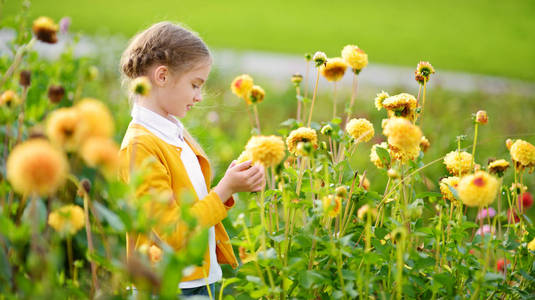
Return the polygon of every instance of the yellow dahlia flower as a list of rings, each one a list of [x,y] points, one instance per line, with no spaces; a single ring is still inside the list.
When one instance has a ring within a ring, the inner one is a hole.
[[[391,118],[385,126],[383,133],[388,137],[387,141],[389,145],[393,146],[403,152],[406,151],[413,151],[419,148],[420,140],[421,142],[422,133],[419,127],[413,124],[406,119],[402,118]]]
[[[335,58],[328,59],[326,63],[320,67],[320,71],[322,76],[323,76],[329,81],[339,81],[344,76],[347,66],[346,62],[341,58],[337,57]]]
[[[335,190],[336,196],[343,198],[345,198],[346,197],[348,192],[347,193],[347,189],[346,186],[338,186]]]
[[[486,206],[492,203],[496,197],[500,185],[499,182],[496,178],[484,171],[478,171],[475,173],[461,178],[458,187],[458,193],[460,198],[465,205],[472,207],[479,207]]]
[[[440,186],[440,190],[445,200],[446,199],[452,201],[456,201],[456,200],[449,187],[447,186],[449,186],[457,190],[460,179],[459,177],[455,176],[450,176],[452,177],[448,177],[441,179],[439,184]]]
[[[86,141],[83,145],[81,149],[81,156],[88,166],[98,168],[102,168],[103,172],[107,175],[111,176],[116,173],[118,167],[119,161],[118,152],[119,154],[119,148],[117,144],[112,140],[108,138],[98,137],[92,137]]]
[[[363,68],[367,66],[368,62],[368,56],[363,50],[359,48],[355,45],[348,45],[343,48],[341,53],[342,57],[346,62],[354,71],[357,75]]]
[[[486,111],[482,110],[481,110],[476,113],[476,117],[475,118],[476,122],[483,125],[488,123],[488,116]]]
[[[257,85],[254,85],[249,92],[247,97],[246,100],[249,104],[254,103],[258,103],[262,102],[265,96],[265,92],[264,89]]]
[[[138,95],[145,97],[149,95],[152,88],[151,82],[150,81],[148,77],[144,76],[142,76],[135,78],[131,83],[130,88],[132,93]]]
[[[429,81],[430,75],[435,73],[435,70],[432,65],[428,62],[424,61],[420,61],[417,66],[417,68],[415,72],[415,78],[421,85],[425,82]]]
[[[320,51],[317,51],[312,58],[312,59],[315,63],[316,67],[320,67],[322,65],[326,63],[327,59],[327,57],[325,53]]]
[[[0,97],[0,106],[14,107],[19,105],[20,103],[21,105],[21,98],[12,90],[5,90]]]
[[[234,94],[243,99],[246,100],[249,93],[253,86],[253,78],[247,74],[243,74],[239,76],[238,76],[232,81],[231,86],[231,90]]]
[[[418,105],[417,99],[413,95],[406,93],[402,93],[397,95],[391,96],[383,100],[382,105],[387,110],[395,112],[395,115],[407,118],[412,121],[414,120],[416,116],[415,111]]]
[[[85,222],[84,211],[80,206],[74,205],[66,205],[59,208],[50,213],[48,219],[48,224],[58,232],[64,235],[73,235],[84,226]]]
[[[251,154],[247,151],[243,151],[236,160],[237,162],[237,164],[242,163],[246,161],[251,160],[252,162]]]
[[[78,110],[73,108],[60,108],[55,110],[47,117],[46,128],[47,135],[51,141],[53,143],[63,148],[67,151],[73,151],[79,149],[82,139],[82,131],[81,129],[83,126],[80,120],[80,115]]]
[[[78,111],[82,124],[81,133],[84,139],[92,137],[102,137],[111,138],[114,128],[113,118],[107,106],[102,102],[96,99],[90,98],[85,98],[74,106]]]
[[[383,108],[383,104],[382,104],[384,100],[390,97],[388,93],[384,91],[382,91],[376,95],[375,102],[375,108],[376,106],[377,110],[381,110]]]
[[[419,144],[421,150],[425,153],[429,149],[430,145],[430,143],[428,139],[424,136],[423,135],[420,142],[420,146]]]
[[[346,130],[349,135],[354,139],[355,139],[356,143],[363,142],[367,142],[374,136],[375,132],[373,126],[371,122],[363,118],[357,119],[351,119],[346,126]]]
[[[383,162],[378,154],[377,155],[376,148],[379,147],[380,147],[388,151],[388,146],[386,142],[382,142],[381,144],[376,144],[372,146],[370,154],[370,161],[378,168],[384,168],[385,166],[383,163]]]
[[[49,195],[55,192],[59,187],[63,185],[68,173],[68,163],[64,154],[44,139],[37,138],[29,140],[18,145],[12,150],[7,160],[7,177],[16,192],[23,194],[27,194]]]
[[[450,151],[444,158],[444,163],[447,169],[452,175],[459,176],[469,173],[472,160],[472,155],[464,151],[459,152],[457,151]]]
[[[535,166],[535,146],[530,143],[523,140],[518,139],[511,145],[510,152],[512,159],[518,167],[531,167]]]
[[[287,147],[289,152],[297,156],[301,156],[306,154],[297,146],[301,143],[305,143],[308,142],[312,144],[313,147],[317,147],[317,135],[315,130],[307,127],[301,127],[297,129],[292,131],[289,135],[286,140]]]
[[[335,217],[339,214],[341,206],[341,203],[342,199],[337,196],[329,195],[324,197],[323,197],[322,201],[324,213],[331,217]]]
[[[57,42],[57,37],[58,25],[53,22],[52,18],[42,16],[33,21],[32,30],[37,38],[38,39],[43,42],[52,44]]]
[[[391,145],[389,145],[390,154],[393,160],[396,160],[401,162],[404,163],[411,160],[414,160],[418,157],[420,153],[420,149],[418,146],[416,147],[401,149]]]
[[[531,251],[535,251],[535,237],[532,241],[527,244],[527,248]]]
[[[494,174],[499,174],[500,176],[504,174],[502,173],[505,172],[510,165],[509,162],[503,159],[498,159],[500,160],[495,160],[489,163],[488,167],[489,173]]]
[[[251,137],[245,147],[245,152],[249,155],[253,162],[258,162],[267,167],[276,166],[281,162],[285,155],[285,146],[283,141],[280,136],[270,135],[272,136],[255,136]]]

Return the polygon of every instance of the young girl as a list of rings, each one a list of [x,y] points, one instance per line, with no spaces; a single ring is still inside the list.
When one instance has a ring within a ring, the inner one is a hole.
[[[141,76],[148,77],[153,87],[147,97],[133,98],[132,120],[126,132],[121,146],[120,155],[121,161],[120,178],[128,183],[131,171],[142,166],[147,171],[143,183],[137,191],[137,196],[149,195],[154,196],[153,201],[149,200],[147,212],[158,221],[152,232],[157,238],[165,242],[178,252],[183,245],[184,227],[180,220],[180,194],[185,188],[194,191],[197,198],[190,210],[201,224],[208,228],[208,247],[202,267],[197,267],[190,275],[183,277],[179,285],[183,295],[208,295],[207,285],[214,296],[214,283],[222,279],[222,273],[219,263],[226,263],[236,268],[237,262],[224,227],[221,222],[227,216],[227,212],[234,204],[233,193],[244,191],[260,191],[265,184],[264,169],[260,166],[251,166],[250,160],[239,164],[232,163],[219,183],[212,189],[210,183],[212,176],[209,161],[201,147],[195,141],[177,118],[183,118],[194,105],[202,100],[201,89],[209,74],[212,61],[210,53],[204,42],[196,35],[178,25],[167,22],[162,22],[153,25],[133,38],[121,58],[121,69],[126,79],[134,79]],[[131,256],[135,250],[144,245],[149,247],[156,244],[150,237],[142,235],[134,236],[131,234],[127,236],[127,257]],[[157,195],[169,194],[169,203],[163,203],[157,200]],[[165,229],[171,226],[176,229],[171,233]]]

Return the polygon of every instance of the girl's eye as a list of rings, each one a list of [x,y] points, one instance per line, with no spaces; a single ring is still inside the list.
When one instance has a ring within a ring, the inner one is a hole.
[[[199,88],[199,86],[194,84],[192,84],[193,88]]]

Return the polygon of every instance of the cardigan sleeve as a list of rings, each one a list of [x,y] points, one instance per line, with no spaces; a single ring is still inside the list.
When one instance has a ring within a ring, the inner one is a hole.
[[[179,195],[174,192],[171,185],[171,179],[167,167],[158,158],[156,152],[142,142],[133,142],[120,151],[121,164],[119,175],[121,180],[128,183],[130,179],[130,167],[134,170],[143,170],[143,180],[136,189],[136,199],[147,196],[147,198],[143,204],[143,208],[155,223],[152,229],[155,234],[174,248],[178,249],[182,247],[184,242],[184,238],[187,233],[187,227],[180,217],[181,212]],[[227,215],[227,210],[234,205],[234,199],[230,199],[223,203],[218,195],[212,189],[204,198],[200,199],[193,204],[190,209],[191,213],[196,217],[201,225],[206,227],[210,227],[215,225],[222,221]]]

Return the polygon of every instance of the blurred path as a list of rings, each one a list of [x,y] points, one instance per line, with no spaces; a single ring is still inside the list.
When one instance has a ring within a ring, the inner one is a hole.
[[[268,52],[223,50],[214,50],[215,67],[226,77],[231,77],[243,73],[248,73],[263,80],[270,80],[272,85],[284,89],[288,88],[291,75],[297,72],[305,75],[305,62],[302,55],[277,54]],[[506,78],[441,70],[439,66],[435,66],[437,73],[432,76],[428,87],[441,87],[447,90],[462,92],[479,92],[487,94],[495,94],[514,93],[526,96],[535,96],[535,82],[529,82]],[[418,62],[414,62],[414,67],[402,67],[378,64],[372,62],[359,74],[359,91],[363,89],[369,93],[375,93],[383,89],[401,88],[417,94],[417,85],[414,79],[414,70]],[[118,71],[118,59],[128,40],[122,36],[98,36],[94,37],[82,36],[74,51],[75,55],[98,57],[102,64],[110,71]],[[60,35],[58,44],[51,45],[36,42],[35,48],[40,54],[51,59],[56,59],[64,48],[69,37]],[[4,29],[0,31],[0,55],[10,53],[7,44],[14,36],[13,30]],[[352,80],[350,74],[346,74],[340,84],[340,89],[350,89]],[[329,83],[322,78],[319,83],[325,87]],[[314,75],[312,68],[309,75]]]

